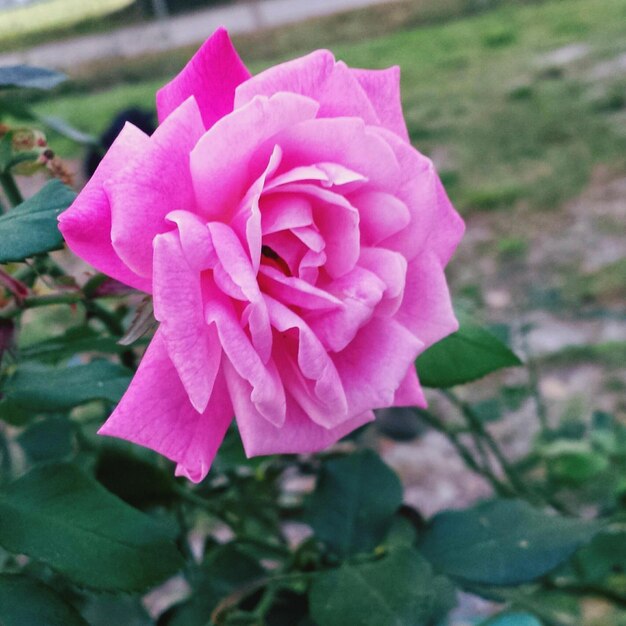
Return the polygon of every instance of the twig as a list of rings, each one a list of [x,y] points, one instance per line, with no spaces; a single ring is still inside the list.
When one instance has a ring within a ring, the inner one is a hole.
[[[454,430],[449,428],[434,415],[425,410],[421,410],[416,414],[433,428],[446,436],[446,437],[455,448],[460,456],[468,467],[476,473],[484,477],[492,486],[499,495],[508,496],[512,495],[512,491],[510,487],[499,480],[490,467],[484,467],[479,464],[466,446],[461,441],[458,435]]]
[[[23,198],[18,188],[12,175],[7,172],[2,172],[0,175],[0,185],[3,189],[8,199],[12,206],[17,206],[23,202]]]

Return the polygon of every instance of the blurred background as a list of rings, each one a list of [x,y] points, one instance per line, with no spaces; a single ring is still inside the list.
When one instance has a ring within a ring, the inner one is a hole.
[[[48,92],[19,92],[43,124],[50,145],[63,160],[78,189],[99,155],[94,143],[107,143],[119,127],[119,113],[136,116],[147,126],[153,123],[154,92],[183,66],[204,39],[219,25],[227,26],[242,57],[252,72],[325,46],[353,67],[401,66],[404,110],[412,143],[435,162],[451,199],[467,221],[468,232],[448,271],[458,315],[484,323],[510,343],[528,364],[528,368],[507,370],[458,392],[487,425],[513,459],[540,453],[560,458],[558,449],[533,448],[538,423],[546,422],[562,439],[576,441],[604,414],[626,425],[626,0],[259,0],[246,2],[221,0],[0,0],[0,66],[25,63],[64,70],[71,80]],[[407,501],[428,516],[445,508],[464,506],[490,493],[486,482],[466,470],[445,437],[397,413],[381,415],[382,433],[377,444],[405,481]],[[606,489],[626,489],[623,475],[590,456],[580,456],[573,466],[557,465],[568,481],[587,462],[591,506],[601,508]],[[453,416],[456,407],[442,394],[430,396],[432,410]],[[0,113],[11,123],[8,100],[0,100]],[[25,191],[40,184],[27,178],[19,180]],[[462,609],[480,613],[480,605]]]

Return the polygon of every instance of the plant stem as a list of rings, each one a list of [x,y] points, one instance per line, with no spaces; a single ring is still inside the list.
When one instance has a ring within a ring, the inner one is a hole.
[[[0,173],[0,185],[3,189],[8,199],[12,206],[17,206],[23,202],[23,198],[18,188],[12,175],[8,172]]]
[[[528,340],[528,334],[527,329],[522,329],[521,335],[522,347],[526,357],[526,364],[529,380],[529,385],[534,402],[538,420],[543,434],[549,430],[549,424],[546,406],[541,395],[539,387],[539,377],[536,362],[532,357]]]
[[[68,293],[52,294],[37,296],[29,296],[24,299],[21,305],[10,305],[0,312],[0,319],[7,319],[17,316],[22,310],[26,309],[52,305],[57,304],[74,304],[80,302],[84,296],[79,292],[66,292]]]
[[[474,411],[471,406],[457,397],[453,392],[446,390],[442,390],[443,395],[451,401],[460,411],[465,418],[471,430],[476,433],[479,438],[483,440],[498,462],[514,490],[521,494],[528,493],[528,489],[512,466],[508,461],[495,440],[484,426],[480,418]]]
[[[468,467],[476,473],[480,475],[490,483],[497,494],[504,496],[509,496],[513,493],[510,487],[499,480],[488,466],[484,467],[479,464],[466,446],[461,441],[457,433],[448,427],[434,415],[424,410],[420,410],[418,416],[429,424],[433,428],[444,435],[454,447],[459,455]]]

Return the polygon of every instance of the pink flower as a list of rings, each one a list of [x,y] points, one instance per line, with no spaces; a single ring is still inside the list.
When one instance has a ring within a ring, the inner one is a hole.
[[[251,77],[235,52],[225,30],[217,30],[176,78],[156,94],[160,126],[151,138],[128,124],[74,204],[60,218],[60,228],[71,250],[101,271],[135,288],[153,294],[155,315],[160,325],[125,396],[99,432],[150,447],[178,463],[176,472],[198,482],[205,476],[234,414],[247,455],[317,452],[374,418],[372,408],[425,404],[413,362],[419,353],[457,328],[443,270],[462,235],[464,224],[451,205],[430,160],[410,146],[401,108],[398,70],[352,70],[323,49]]]

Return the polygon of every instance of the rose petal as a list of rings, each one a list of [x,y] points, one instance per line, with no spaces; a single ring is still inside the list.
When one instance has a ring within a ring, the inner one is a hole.
[[[348,406],[339,375],[325,348],[308,325],[298,316],[278,301],[266,296],[266,300],[273,327],[281,333],[281,342],[276,351],[279,367],[283,372],[283,380],[288,392],[292,395],[313,421],[327,428],[332,428],[348,418]],[[292,328],[297,334],[297,363],[293,359],[293,350],[288,346],[291,342],[288,333]]]
[[[160,332],[165,342],[169,355],[188,394],[190,402],[199,413],[204,411],[209,401],[220,364],[222,352],[214,325],[207,326],[203,313],[203,301],[200,272],[192,268],[186,260],[177,232],[170,232],[156,237],[154,244],[154,311],[156,319],[161,322]]]
[[[254,76],[237,87],[235,95],[235,109],[245,106],[257,96],[271,96],[279,92],[288,92],[318,99],[317,97],[324,84],[334,69],[335,61],[333,54],[327,50],[317,50],[305,56],[276,65]]]
[[[261,415],[250,401],[250,384],[238,374],[229,363],[224,369],[229,390],[234,404],[237,422],[247,457],[262,455],[275,454],[313,453],[325,449],[353,430],[373,420],[374,416],[370,410],[345,421],[334,428],[327,429],[313,422],[291,396],[287,395],[287,418],[281,427],[274,426]]]
[[[236,87],[250,78],[250,74],[233,47],[227,32],[224,28],[220,28],[205,42],[183,69],[173,80],[158,91],[156,96],[159,121],[162,122],[190,96],[194,96],[198,102],[205,128],[209,128],[218,120],[233,110],[235,91]]]
[[[159,331],[157,331],[126,393],[113,413],[98,432],[103,435],[118,437],[152,449],[177,463],[177,474],[186,476],[197,483],[206,476],[218,448],[233,417],[233,411],[222,373],[218,375],[209,404],[203,413],[196,412],[189,401],[185,390],[170,359]]]
[[[313,184],[302,184],[294,183],[281,187],[280,191],[292,194],[303,194],[310,197],[313,201],[313,213],[314,221],[321,234],[319,238],[313,230],[291,229],[298,238],[308,235],[307,245],[315,252],[320,252],[323,248],[327,256],[324,268],[331,277],[338,278],[353,269],[358,259],[360,246],[359,216],[358,212],[345,197],[333,191],[321,188]]]
[[[334,281],[323,285],[323,288],[342,302],[342,308],[322,313],[315,312],[307,313],[306,320],[328,350],[335,352],[341,351],[353,340],[359,329],[371,319],[377,306],[382,298],[386,285],[376,274],[358,266],[349,273]]]
[[[407,227],[411,220],[411,215],[406,205],[394,195],[390,193],[377,191],[362,191],[349,196],[351,204],[357,208],[360,218],[360,229],[363,245],[373,246],[401,231]]]
[[[396,391],[393,401],[393,406],[399,407],[406,406],[416,406],[422,408],[427,408],[427,402],[420,384],[415,366],[410,365],[405,377]]]
[[[393,149],[404,174],[394,194],[407,205],[411,215],[410,224],[404,229],[382,241],[382,245],[402,253],[409,261],[425,249],[433,249],[445,265],[464,234],[464,222],[448,201],[432,162],[394,134],[383,129],[376,129],[372,131],[384,138]]]
[[[203,136],[191,154],[191,171],[197,199],[203,215],[209,219],[220,219],[228,221],[244,196],[252,181],[259,177],[266,167],[277,142],[271,143],[264,152],[256,149],[284,128],[288,128],[299,122],[315,118],[319,105],[314,100],[293,94],[279,93],[270,98],[258,97],[219,121]]]
[[[224,297],[210,281],[205,281],[204,287],[205,295],[205,312],[207,323],[215,323],[218,330],[220,344],[239,376],[243,377],[251,386],[251,401],[265,418],[276,425],[281,425],[285,419],[285,391],[279,375],[271,359],[266,364],[262,361],[244,330],[231,301]]]
[[[371,248],[365,247],[360,250],[359,266],[371,271],[381,279],[386,286],[382,301],[376,308],[376,315],[393,316],[398,309],[403,299],[406,281],[407,265],[406,259],[399,253],[382,248]]]
[[[403,380],[409,367],[423,348],[423,343],[399,323],[385,318],[374,317],[368,324],[361,329],[347,347],[339,353],[332,356],[341,378],[347,396],[350,414],[357,414],[365,410],[388,407],[393,404],[395,394]]]
[[[111,240],[111,210],[109,200],[103,188],[103,183],[113,175],[126,167],[142,154],[149,142],[149,137],[133,125],[127,123],[102,160],[96,171],[71,206],[59,216],[59,228],[71,250],[78,256],[105,274],[135,288],[148,292],[151,292],[151,276],[139,276],[125,265],[113,248]]]
[[[426,251],[408,263],[404,298],[395,318],[424,343],[424,347],[430,346],[458,329],[458,323],[455,317],[445,276],[440,259],[431,251]]]
[[[384,70],[371,70],[355,69],[351,70],[368,97],[382,125],[395,133],[405,141],[410,141],[404,118],[400,94],[400,69],[397,65]]]
[[[366,178],[371,188],[385,191],[394,190],[402,183],[404,176],[401,170],[394,150],[385,136],[376,127],[366,126],[362,120],[355,118],[325,118],[304,121],[287,128],[276,136],[274,142],[283,148],[283,167],[289,168],[320,163],[336,163]]]
[[[110,177],[103,185],[111,202],[113,246],[120,257],[136,273],[147,277],[152,275],[152,242],[156,235],[171,229],[171,225],[166,219],[167,214],[176,209],[194,210],[195,201],[189,168],[189,153],[204,132],[199,110],[194,99],[190,98],[170,115],[151,137],[141,157],[131,166]]]
[[[342,302],[337,298],[325,290],[317,288],[306,281],[297,277],[287,276],[275,267],[263,265],[260,268],[259,283],[264,293],[271,296],[284,304],[289,304],[307,309],[320,310],[343,308]]]
[[[218,222],[210,222],[208,226],[216,253],[222,267],[235,284],[240,288],[244,296],[251,303],[249,322],[253,345],[264,363],[268,361],[271,355],[272,343],[272,334],[266,305],[260,292],[255,272],[248,258],[238,237],[228,225]]]

